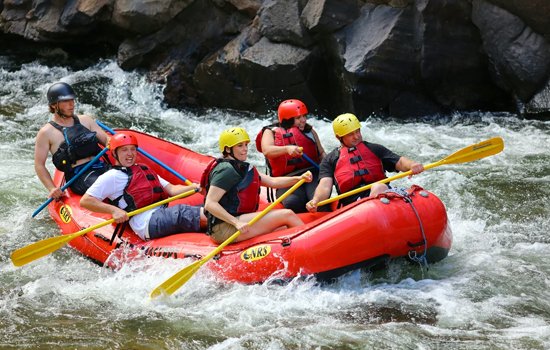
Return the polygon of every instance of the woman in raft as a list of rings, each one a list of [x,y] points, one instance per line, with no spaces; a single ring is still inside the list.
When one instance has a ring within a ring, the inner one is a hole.
[[[306,158],[312,160],[317,166],[326,155],[318,136],[311,125],[307,123],[308,111],[304,103],[298,100],[293,99],[284,101],[279,105],[278,112],[279,123],[264,127],[256,137],[256,147],[266,158],[267,168],[272,177],[289,176],[298,176],[309,170],[312,174],[312,182],[304,184],[283,200],[283,206],[297,213],[306,212],[306,203],[312,199],[318,182],[319,169]],[[286,192],[287,188],[278,188],[275,194],[277,198]],[[330,211],[330,206],[319,207],[319,211]]]
[[[201,181],[201,187],[205,188],[207,192],[205,199],[205,213],[207,217],[207,233],[213,241],[219,244],[225,241],[238,230],[242,233],[232,243],[248,239],[271,232],[282,226],[293,227],[303,224],[302,220],[290,209],[274,209],[269,212],[251,227],[247,224],[258,214],[254,212],[258,209],[260,185],[273,188],[283,188],[291,186],[303,179],[311,183],[311,173],[307,172],[300,176],[284,177],[272,177],[258,172],[255,167],[246,162],[250,140],[249,136],[243,128],[235,127],[224,131],[219,138],[219,144],[223,157],[212,161],[204,172]]]

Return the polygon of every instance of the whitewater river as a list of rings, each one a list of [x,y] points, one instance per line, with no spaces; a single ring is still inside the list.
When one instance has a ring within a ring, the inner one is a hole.
[[[130,265],[117,272],[95,265],[67,246],[24,267],[13,267],[10,258],[12,250],[58,234],[58,228],[45,210],[34,219],[30,215],[46,200],[46,190],[35,175],[33,165],[34,138],[39,128],[49,120],[45,96],[48,86],[61,79],[73,85],[81,95],[77,105],[78,114],[91,114],[112,128],[129,127],[165,138],[201,153],[217,155],[219,134],[229,126],[242,125],[252,137],[274,116],[243,116],[238,113],[214,110],[199,115],[162,106],[162,86],[151,84],[142,74],[122,72],[112,60],[102,61],[84,70],[47,66],[37,62],[22,64],[0,56],[0,136],[0,349],[550,349],[550,238],[548,226],[550,191],[550,122],[524,120],[508,114],[477,113],[442,119],[400,122],[371,119],[361,124],[364,139],[385,145],[397,153],[429,165],[465,147],[493,137],[502,137],[505,145],[503,153],[474,162],[436,167],[410,180],[404,178],[392,183],[397,186],[419,185],[439,196],[446,206],[455,239],[448,258],[426,269],[400,262],[391,263],[386,270],[369,274],[356,271],[340,278],[336,284],[321,286],[312,279],[296,280],[288,284],[241,285],[219,281],[204,267],[167,301],[148,301],[149,292],[189,262],[154,258]],[[329,121],[310,118],[327,150],[337,146]],[[263,160],[252,147],[250,159],[256,166],[263,166]]]

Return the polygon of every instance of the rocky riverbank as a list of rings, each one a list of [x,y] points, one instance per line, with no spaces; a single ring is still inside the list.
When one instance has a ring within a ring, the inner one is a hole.
[[[545,0],[367,0],[113,0],[0,0],[0,46],[4,51],[15,46],[29,55],[37,45],[58,46],[66,51],[84,50],[117,55],[119,64],[124,70],[147,69],[151,79],[165,84],[165,102],[172,107],[216,107],[263,113],[275,109],[283,99],[298,98],[319,115],[331,118],[342,112],[352,112],[364,119],[374,113],[402,118],[478,110],[519,112],[528,117],[545,119],[550,117],[550,2]]]

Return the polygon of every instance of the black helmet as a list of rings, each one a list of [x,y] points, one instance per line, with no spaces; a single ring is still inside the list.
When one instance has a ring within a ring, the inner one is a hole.
[[[74,91],[70,85],[62,82],[58,82],[60,83],[56,83],[50,87],[47,93],[48,104],[53,104],[61,101],[65,101],[75,99],[76,95]]]

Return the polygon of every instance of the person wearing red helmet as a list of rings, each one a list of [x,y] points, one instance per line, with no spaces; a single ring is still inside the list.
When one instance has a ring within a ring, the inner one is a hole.
[[[256,147],[266,158],[266,162],[270,175],[275,177],[300,175],[309,170],[313,176],[313,181],[303,185],[282,201],[284,207],[292,210],[297,213],[306,212],[305,205],[313,196],[318,180],[318,169],[301,155],[304,154],[318,165],[326,155],[318,136],[311,125],[307,123],[308,110],[304,103],[295,99],[282,101],[278,108],[278,115],[279,123],[264,127],[256,137]],[[289,188],[283,188],[276,191],[277,198],[286,192]],[[328,207],[322,210],[329,210]]]
[[[151,169],[144,165],[136,164],[138,141],[133,134],[118,133],[111,138],[110,145],[110,152],[116,160],[116,165],[98,178],[94,184],[87,190],[80,202],[81,206],[92,211],[111,214],[116,223],[121,224],[128,221],[134,232],[145,241],[178,233],[187,232],[197,232],[206,227],[206,218],[202,207],[180,204],[169,207],[166,205],[154,208],[129,218],[127,213],[165,199],[201,187],[196,184],[191,186],[173,185],[161,178]],[[109,203],[102,202],[107,198],[109,199]]]
[[[106,145],[108,141],[108,136],[89,115],[74,115],[74,110],[76,94],[69,84],[61,82],[53,85],[48,90],[47,95],[49,110],[53,115],[53,119],[40,129],[36,137],[34,167],[36,172],[43,185],[49,190],[49,196],[58,200],[63,194],[60,189],[55,185],[46,165],[49,151],[52,155],[52,161],[57,169],[65,173],[65,180],[69,181],[85,167],[101,150],[98,144]],[[109,165],[102,161],[94,164],[74,181],[70,187],[73,192],[82,195],[101,174],[108,170]]]

